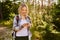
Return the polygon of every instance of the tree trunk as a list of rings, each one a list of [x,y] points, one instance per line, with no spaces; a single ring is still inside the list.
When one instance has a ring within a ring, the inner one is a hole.
[[[0,4],[0,19],[2,20],[3,19],[2,10],[2,6]]]
[[[41,7],[43,10],[43,0],[41,0],[41,5],[42,3]]]

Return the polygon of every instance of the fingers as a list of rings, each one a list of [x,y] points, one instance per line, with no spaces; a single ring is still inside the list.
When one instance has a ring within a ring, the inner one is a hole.
[[[22,25],[25,27],[28,27],[30,25],[27,23]]]

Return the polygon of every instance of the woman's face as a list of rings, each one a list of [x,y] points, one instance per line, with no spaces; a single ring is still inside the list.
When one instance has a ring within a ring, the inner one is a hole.
[[[27,8],[26,7],[22,7],[21,10],[21,15],[26,16],[27,14]]]

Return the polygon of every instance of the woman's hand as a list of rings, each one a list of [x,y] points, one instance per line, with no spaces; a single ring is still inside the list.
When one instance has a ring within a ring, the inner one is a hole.
[[[14,29],[13,30],[17,32],[18,30],[19,32],[19,27],[14,27]]]
[[[29,27],[31,25],[29,23],[25,23],[24,25],[23,23],[23,27]]]

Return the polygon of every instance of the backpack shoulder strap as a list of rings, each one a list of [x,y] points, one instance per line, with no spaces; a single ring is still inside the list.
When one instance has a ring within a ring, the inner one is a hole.
[[[16,18],[17,24],[18,27],[19,16],[17,14]]]
[[[30,21],[30,17],[28,16],[27,17]]]
[[[31,19],[28,15],[27,18],[30,23],[31,23]]]
[[[15,19],[17,23],[16,25],[18,26],[19,16],[18,15],[14,16],[17,18]],[[16,35],[16,31],[14,30],[12,34],[12,35],[15,39]]]

